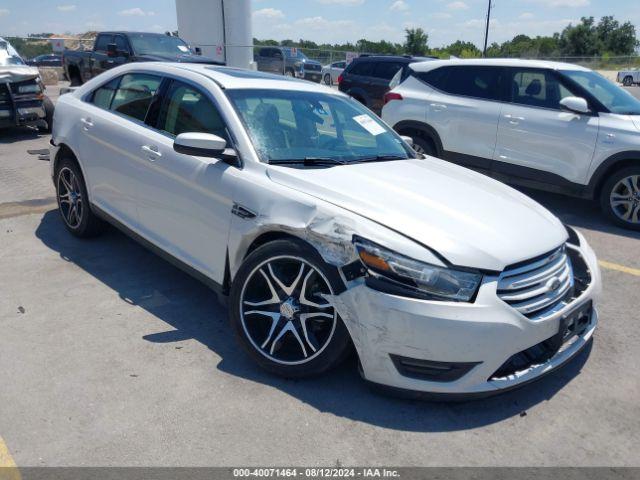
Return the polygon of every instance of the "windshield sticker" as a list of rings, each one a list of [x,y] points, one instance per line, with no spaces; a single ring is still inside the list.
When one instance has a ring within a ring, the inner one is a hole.
[[[375,136],[385,133],[385,129],[374,120],[366,114],[364,114],[357,116],[353,117],[354,122],[355,121],[372,135]]]
[[[183,45],[178,45],[178,47],[181,51],[186,53],[189,52],[189,48]]]

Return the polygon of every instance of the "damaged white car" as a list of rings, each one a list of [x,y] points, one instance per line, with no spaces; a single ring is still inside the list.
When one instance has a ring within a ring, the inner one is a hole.
[[[16,50],[7,41],[0,37],[0,129],[18,126],[35,126],[42,130],[47,132],[51,131],[54,108],[53,103],[44,94],[45,87],[41,79],[38,68],[29,66],[25,63]]]
[[[128,65],[111,70],[61,98],[56,111],[51,151],[52,171],[62,220],[72,234],[82,237],[98,234],[106,219],[228,297],[230,319],[241,343],[260,367],[287,377],[302,377],[321,373],[337,365],[355,346],[365,380],[403,391],[443,394],[486,395],[526,383],[562,365],[589,343],[598,319],[595,303],[601,287],[596,257],[584,238],[531,199],[493,179],[437,159],[419,157],[393,130],[357,102],[336,91],[303,81],[231,68],[198,65],[149,63]]]

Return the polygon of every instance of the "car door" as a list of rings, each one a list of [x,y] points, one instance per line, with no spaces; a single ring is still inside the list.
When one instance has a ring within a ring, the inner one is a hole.
[[[232,208],[232,192],[237,168],[221,160],[177,153],[173,147],[174,138],[181,133],[194,132],[212,133],[229,140],[226,126],[213,99],[198,86],[178,80],[171,80],[166,90],[155,121],[150,120],[154,128],[148,130],[135,147],[136,151],[142,153],[144,168],[142,179],[138,186],[138,209],[141,226],[141,234],[153,243],[196,270],[219,283],[223,282],[228,235]]]
[[[417,77],[433,88],[427,95],[426,114],[427,123],[435,129],[442,143],[444,158],[451,161],[486,173],[490,170],[496,144],[498,122],[502,107],[501,86],[503,82],[503,71],[501,67],[469,65],[443,67],[422,73],[416,73]]]
[[[559,103],[561,99],[570,96],[579,96],[553,70],[524,68],[508,68],[506,72],[507,87],[509,85],[509,103],[505,104],[499,121],[498,136],[493,168],[498,176],[502,175],[515,179],[520,178],[539,182],[563,185],[568,181],[574,183],[585,183],[590,163],[595,149],[599,125],[598,114],[579,114],[563,110]]]
[[[137,190],[144,171],[143,167],[145,160],[140,149],[141,140],[148,129],[144,122],[149,109],[163,79],[159,76],[140,73],[130,73],[117,78],[96,89],[90,96],[78,126],[80,130],[80,157],[85,167],[92,203],[113,217],[131,228],[136,229],[138,222],[136,203]]]
[[[111,34],[99,34],[96,39],[94,51],[90,57],[91,70],[90,74],[90,78],[98,75],[109,69],[113,61],[107,54],[108,45],[114,42],[114,36]],[[85,79],[89,81],[89,78]]]

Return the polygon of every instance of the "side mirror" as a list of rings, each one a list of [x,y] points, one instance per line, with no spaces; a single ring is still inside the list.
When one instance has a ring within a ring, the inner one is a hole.
[[[174,150],[179,153],[188,155],[226,160],[229,158],[235,158],[235,151],[226,148],[227,143],[226,140],[216,135],[205,133],[194,132],[179,134],[174,141]]]
[[[564,109],[568,111],[581,114],[585,114],[590,112],[588,104],[585,98],[578,97],[564,97],[560,102],[560,106]]]
[[[115,43],[111,43],[107,45],[107,54],[109,57],[113,57],[117,56],[118,51],[117,46]]]

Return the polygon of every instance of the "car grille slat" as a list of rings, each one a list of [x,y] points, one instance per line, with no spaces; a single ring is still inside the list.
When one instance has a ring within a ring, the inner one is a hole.
[[[560,304],[573,288],[574,284],[574,276],[571,261],[564,246],[547,255],[529,262],[519,264],[511,268],[507,268],[499,277],[497,291],[498,297],[524,315],[530,318],[535,318],[539,317],[549,310]]]

